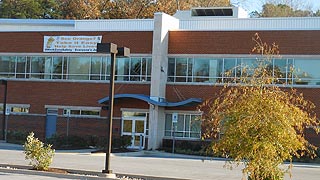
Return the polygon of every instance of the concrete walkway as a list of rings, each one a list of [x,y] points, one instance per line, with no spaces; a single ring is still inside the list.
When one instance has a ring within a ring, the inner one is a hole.
[[[224,168],[225,161],[221,159],[213,159],[194,156],[189,156],[153,151],[141,151],[143,152],[112,154],[111,159],[111,168],[115,174],[124,175],[134,175],[138,177],[144,177],[144,179],[181,179],[204,180],[212,179],[219,180],[241,180],[242,176],[241,169],[242,167],[238,167],[231,170]],[[79,151],[56,151],[53,163],[51,167],[67,169],[71,169],[77,171],[88,171],[91,173],[99,174],[104,167],[105,161],[105,154],[101,153],[96,153],[92,154],[89,150],[81,150]],[[3,143],[0,143],[0,164],[16,165],[20,165],[24,166],[28,165],[28,161],[24,160],[24,156],[21,146]],[[293,173],[293,180],[300,180],[304,179],[313,180],[318,180],[320,176],[320,165],[314,164],[294,164]],[[3,177],[13,176],[18,176],[17,173],[11,172],[7,172],[0,168],[0,180]],[[59,178],[74,179],[69,177],[61,177]],[[30,179],[38,179],[35,177],[30,177]],[[286,180],[291,179],[287,175]],[[51,177],[45,176],[47,178]]]

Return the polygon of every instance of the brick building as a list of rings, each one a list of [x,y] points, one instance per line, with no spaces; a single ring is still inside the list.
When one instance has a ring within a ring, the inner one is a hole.
[[[96,43],[110,42],[131,48],[130,58],[117,58],[116,65],[115,98],[113,135],[129,135],[133,137],[131,148],[142,146],[148,149],[156,149],[162,146],[163,139],[173,139],[173,123],[177,120],[176,139],[197,141],[201,139],[201,123],[195,119],[201,115],[196,106],[209,97],[232,78],[237,78],[237,73],[227,77],[223,73],[241,64],[253,64],[258,56],[249,54],[254,44],[252,40],[253,35],[258,32],[263,40],[269,43],[275,42],[279,45],[281,57],[272,61],[272,67],[281,71],[285,88],[295,87],[319,107],[320,79],[320,18],[247,18],[238,7],[212,9],[208,8],[177,12],[174,16],[156,12],[154,19],[80,20],[60,20],[0,19],[0,78],[7,81],[7,129],[19,131],[34,131],[41,137],[49,137],[54,134],[91,135],[106,136],[107,112],[104,107],[108,99],[110,64],[110,56],[94,52]],[[5,85],[0,85],[0,108],[3,112],[4,91]],[[311,140],[319,145],[319,137],[310,134]],[[290,73],[290,66],[300,70],[294,73]],[[0,116],[4,120],[2,112]],[[3,130],[3,122],[0,126]]]

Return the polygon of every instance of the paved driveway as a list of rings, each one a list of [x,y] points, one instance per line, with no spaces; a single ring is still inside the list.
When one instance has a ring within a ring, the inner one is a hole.
[[[155,152],[150,152],[146,151],[144,152],[121,154],[113,154],[111,157],[111,169],[117,174],[129,174],[146,176],[163,177],[179,179],[208,180],[209,179],[222,180],[242,180],[241,166],[232,170],[224,168],[225,162],[218,159],[212,160],[209,158],[204,159],[200,157],[191,156],[173,155],[169,153]],[[93,154],[86,150],[81,151],[57,151],[55,155],[52,167],[68,169],[83,170],[87,171],[100,172],[104,169],[105,159],[105,155],[97,153]],[[20,147],[6,147],[0,142],[0,164],[28,165],[28,162],[24,160],[24,155]],[[320,180],[320,165],[304,164],[294,164],[293,173],[293,180]],[[289,180],[288,176],[284,179]]]

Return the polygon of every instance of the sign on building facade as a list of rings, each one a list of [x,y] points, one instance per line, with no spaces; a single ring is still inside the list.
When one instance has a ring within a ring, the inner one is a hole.
[[[102,37],[103,36],[44,36],[43,51],[44,52],[79,52],[77,53],[86,52],[96,52],[97,50],[97,43],[101,43]]]

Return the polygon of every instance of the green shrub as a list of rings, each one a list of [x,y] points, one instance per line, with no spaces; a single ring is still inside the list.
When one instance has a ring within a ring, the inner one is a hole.
[[[93,136],[95,135],[87,136],[78,136],[72,135],[68,137],[64,135],[55,135],[50,138],[46,139],[46,143],[51,144],[52,144],[55,149],[73,149],[88,148],[90,145],[99,149],[106,149],[106,145],[107,139],[105,136]],[[131,136],[123,136],[117,137],[116,135],[112,140],[112,149],[126,149],[131,143]]]
[[[81,149],[86,148],[88,147],[88,143],[86,139],[82,137],[73,135],[66,137],[68,136],[62,135],[58,135],[56,134],[51,137],[46,139],[46,143],[51,144],[52,144],[55,149]]]
[[[32,167],[38,170],[48,170],[50,165],[52,162],[55,150],[51,148],[53,146],[51,145],[47,145],[45,146],[43,142],[34,137],[34,133],[32,131],[27,137],[26,141],[23,147],[24,147],[24,152],[26,161],[27,160],[31,160],[30,165],[34,166]]]
[[[29,133],[25,131],[11,131],[10,129],[7,133],[7,142],[9,143],[20,144],[24,144],[25,141],[27,136],[28,136]]]
[[[113,138],[112,143],[112,148],[115,149],[125,149],[130,145],[131,145],[132,136],[119,136],[121,137],[117,137]]]

